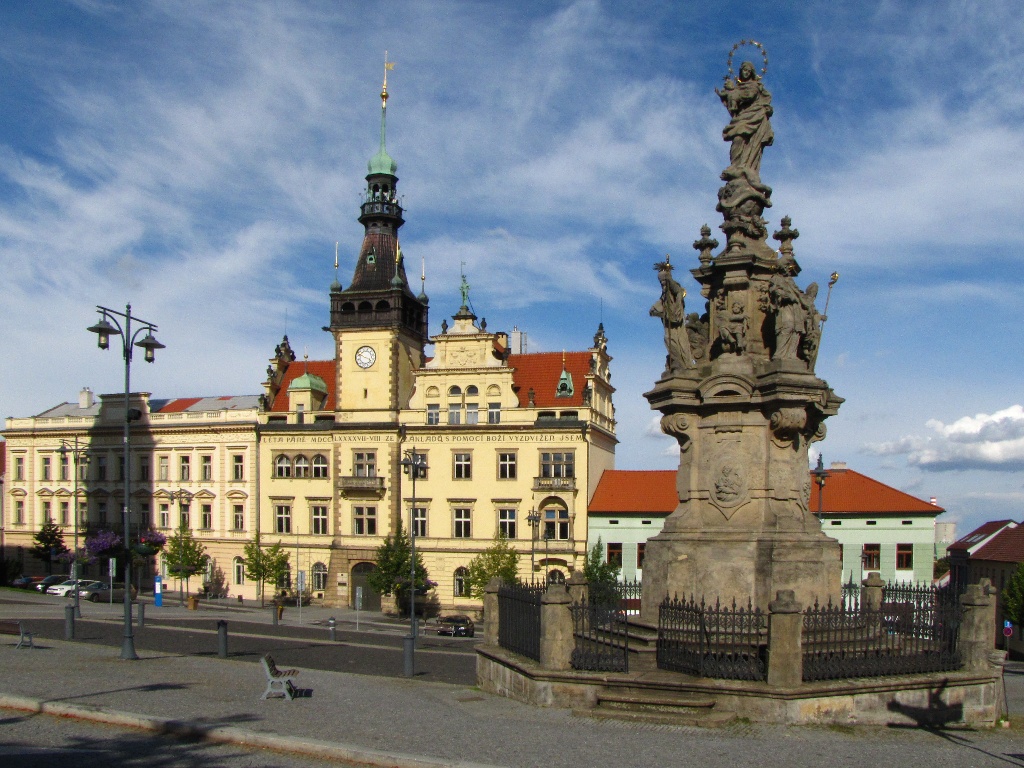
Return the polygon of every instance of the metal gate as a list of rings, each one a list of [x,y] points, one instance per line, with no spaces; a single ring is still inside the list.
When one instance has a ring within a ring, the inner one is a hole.
[[[572,603],[571,609],[573,620],[575,646],[571,658],[571,664],[574,669],[617,672],[628,672],[628,632],[626,612],[617,605],[597,604],[590,602]]]

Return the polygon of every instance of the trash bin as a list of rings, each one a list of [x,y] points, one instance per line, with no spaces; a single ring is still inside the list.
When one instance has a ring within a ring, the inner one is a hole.
[[[278,619],[281,619],[283,617],[284,607],[285,607],[283,601],[279,601],[276,605]]]
[[[189,595],[187,599],[187,608],[190,610],[198,610],[199,604],[199,600],[198,596],[193,596]]]

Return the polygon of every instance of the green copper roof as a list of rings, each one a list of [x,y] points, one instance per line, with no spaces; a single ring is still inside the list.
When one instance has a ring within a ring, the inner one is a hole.
[[[327,386],[323,379],[307,372],[293,380],[289,386],[288,391],[309,389],[325,393],[328,391]]]
[[[395,175],[397,170],[397,163],[387,154],[385,146],[386,122],[386,101],[382,111],[380,146],[379,152],[371,158],[368,164],[368,171],[370,175],[381,174]]]

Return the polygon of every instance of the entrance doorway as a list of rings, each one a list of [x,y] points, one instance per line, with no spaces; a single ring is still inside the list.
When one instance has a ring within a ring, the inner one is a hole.
[[[361,610],[376,611],[381,611],[381,596],[367,582],[367,576],[376,569],[376,564],[363,562],[355,565],[352,570],[351,587],[349,598],[349,606],[355,609],[357,588],[362,587],[362,605]]]

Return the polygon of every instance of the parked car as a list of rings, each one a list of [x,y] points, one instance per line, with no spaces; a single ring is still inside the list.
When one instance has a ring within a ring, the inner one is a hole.
[[[50,575],[42,579],[35,584],[35,589],[41,592],[48,593],[49,587],[66,582],[70,577],[67,575]]]
[[[89,582],[82,580],[78,580],[70,579],[58,584],[53,584],[46,589],[46,594],[54,595],[63,597],[73,593],[73,590]]]
[[[111,592],[111,586],[109,582],[94,581],[86,584],[78,590],[79,598],[87,600],[94,603],[103,602],[119,602],[124,600],[124,584],[115,582]],[[137,599],[137,590],[133,584],[131,591],[131,600]]]
[[[35,585],[41,581],[43,577],[33,576],[22,576],[11,581],[10,586],[23,589],[33,589]]]
[[[462,615],[452,615],[441,619],[437,631],[437,635],[449,635],[453,637],[473,637],[475,632],[475,627],[473,622],[468,616]]]

